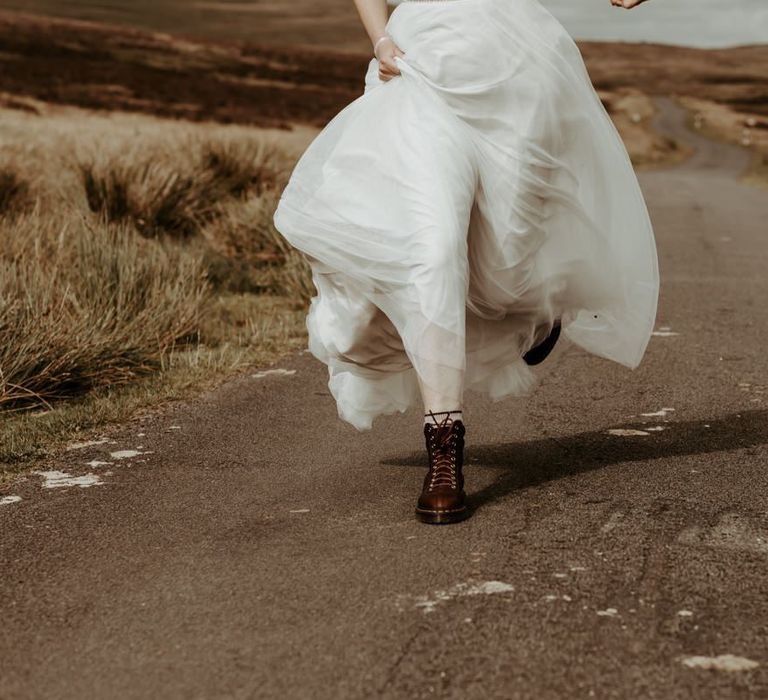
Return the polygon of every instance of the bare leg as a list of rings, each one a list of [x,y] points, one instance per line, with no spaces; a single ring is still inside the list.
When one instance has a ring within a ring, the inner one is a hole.
[[[429,412],[461,411],[463,407],[463,399],[461,392],[449,389],[448,393],[442,393],[426,385],[419,377],[419,382],[425,414]],[[458,378],[457,372],[457,381],[461,381]]]
[[[441,328],[431,327],[425,332],[420,345],[420,355],[418,380],[426,417],[430,412],[443,413],[436,418],[443,419],[446,412],[450,412],[449,422],[460,417],[463,406],[464,372],[464,346],[459,347],[456,339],[448,340]]]

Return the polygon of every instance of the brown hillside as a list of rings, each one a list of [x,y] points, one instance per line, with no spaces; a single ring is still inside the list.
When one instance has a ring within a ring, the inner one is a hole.
[[[164,34],[107,25],[6,12],[0,13],[0,88],[6,104],[19,104],[18,97],[97,109],[136,111],[190,119],[277,126],[296,121],[320,126],[362,92],[362,81],[369,55],[239,43],[194,42]],[[596,88],[605,92],[627,87],[649,94],[678,94],[715,101],[739,110],[768,115],[768,45],[717,50],[705,50],[657,45],[585,42],[580,44]]]

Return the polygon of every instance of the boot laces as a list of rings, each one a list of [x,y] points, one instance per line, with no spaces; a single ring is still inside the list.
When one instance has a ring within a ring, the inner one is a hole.
[[[447,414],[436,425],[432,425],[429,434],[432,462],[430,472],[429,490],[441,486],[457,487],[456,456],[456,434],[452,429],[452,424],[448,423],[451,415]],[[434,415],[430,410],[430,414],[434,421]]]

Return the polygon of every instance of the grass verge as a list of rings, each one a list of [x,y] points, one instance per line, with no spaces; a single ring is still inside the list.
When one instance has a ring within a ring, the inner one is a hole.
[[[214,300],[200,329],[200,343],[169,351],[156,371],[126,384],[100,386],[78,397],[35,410],[4,414],[0,421],[0,487],[18,474],[33,466],[37,460],[62,450],[69,442],[86,439],[110,424],[121,423],[142,412],[154,409],[168,402],[190,398],[249,368],[264,366],[305,345],[304,311],[288,300],[278,296],[243,294],[224,294]]]
[[[266,365],[305,343],[304,312],[313,288],[307,262],[275,231],[271,217],[300,145],[292,134],[245,127],[199,124],[116,114],[107,116],[59,108],[32,117],[14,110],[0,110],[0,139],[9,144],[0,158],[0,482],[93,432],[162,403],[191,396],[249,368]]]

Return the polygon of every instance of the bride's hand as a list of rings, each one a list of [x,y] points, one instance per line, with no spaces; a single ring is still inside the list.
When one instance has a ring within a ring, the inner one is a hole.
[[[376,49],[375,55],[379,63],[379,78],[385,82],[400,74],[400,71],[395,61],[395,57],[401,57],[405,54],[395,44],[391,39],[387,38],[379,43]]]
[[[631,9],[637,6],[646,1],[647,0],[611,0],[611,5],[627,9]]]

